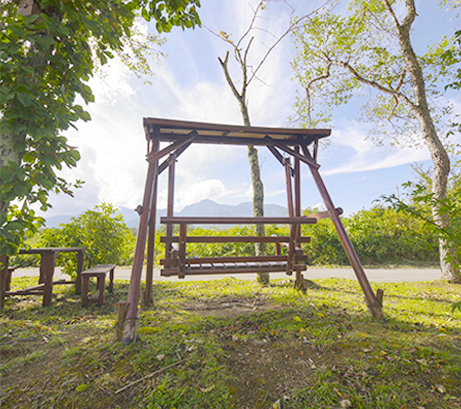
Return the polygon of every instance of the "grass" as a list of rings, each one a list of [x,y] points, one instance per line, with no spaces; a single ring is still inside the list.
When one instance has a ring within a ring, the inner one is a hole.
[[[365,306],[360,288],[355,281],[334,279],[315,280],[305,294],[294,290],[290,280],[274,280],[270,286],[262,287],[255,281],[245,281],[230,278],[217,281],[173,283],[160,281],[154,284],[154,304],[140,313],[137,342],[126,347],[115,341],[116,302],[126,299],[128,283],[116,281],[114,294],[107,296],[105,306],[81,307],[80,300],[68,286],[56,287],[52,307],[42,308],[39,296],[19,296],[9,299],[1,317],[0,332],[2,407],[7,408],[238,408],[271,408],[276,406],[285,408],[423,408],[428,409],[461,408],[461,312],[451,310],[451,304],[461,298],[459,286],[442,282],[400,283],[383,283],[385,323],[374,321]],[[28,278],[15,278],[12,286],[33,285]]]

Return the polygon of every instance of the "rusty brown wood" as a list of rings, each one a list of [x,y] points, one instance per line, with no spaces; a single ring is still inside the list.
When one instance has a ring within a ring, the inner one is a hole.
[[[274,140],[269,137],[266,137],[267,143],[271,143],[275,146],[289,154],[295,158],[296,158],[305,163],[311,167],[318,169],[320,168],[320,165],[314,161],[312,157],[309,157],[303,156],[292,149],[279,143],[279,141]]]
[[[180,278],[184,278],[185,276],[186,260],[186,244],[187,228],[187,224],[183,223],[179,225],[179,249],[178,262],[179,260],[178,267],[178,277]]]
[[[289,237],[279,236],[187,236],[186,241],[189,243],[255,243],[259,242],[270,243],[281,243],[289,241]],[[166,237],[165,235],[160,238],[160,242],[165,243],[175,243],[179,242],[179,237],[177,236]],[[300,237],[298,242],[305,243],[309,243],[311,238],[309,237]]]
[[[140,287],[147,233],[152,193],[152,188],[154,181],[158,175],[158,160],[149,162],[144,192],[143,203],[142,205],[144,210],[141,215],[139,225],[132,268],[127,300],[128,306],[123,328],[122,343],[129,344],[135,340],[136,333],[137,308],[140,291]]]
[[[267,272],[267,273],[278,272],[283,272],[286,270],[286,266],[281,264],[282,265],[275,265],[268,267],[250,266],[246,267],[224,268],[214,267],[208,268],[186,269],[185,275],[187,276],[191,275],[224,274],[231,274]],[[171,276],[178,275],[178,269],[161,269],[161,276]],[[303,264],[293,266],[293,271],[304,271],[308,268]]]
[[[169,165],[169,164],[172,159],[172,155],[170,155],[167,159],[163,161],[159,168],[158,174],[160,175]],[[176,156],[176,160],[192,143],[192,141],[191,141],[175,151],[174,154]]]
[[[300,160],[294,157],[294,170],[293,174],[294,194],[294,217],[301,217],[301,171]],[[303,251],[298,247],[300,245],[301,229],[300,224],[295,226],[296,229],[294,242],[295,244],[295,253],[299,250]],[[299,287],[303,278],[299,270],[296,274],[296,281],[295,285]],[[297,154],[299,154],[300,150],[299,146],[295,146],[294,149]]]
[[[186,139],[179,141],[174,142],[170,144],[170,145],[159,151],[151,153],[147,158],[147,162],[152,162],[160,160],[162,157],[168,154],[181,148],[185,145],[189,144],[193,142],[197,135],[197,133],[195,130],[190,133]]]
[[[218,124],[198,122],[174,120],[159,118],[144,118],[144,126],[147,135],[154,132],[160,135],[163,129],[170,136],[175,134],[175,131],[180,131],[184,133],[191,130],[204,131],[199,133],[213,137],[218,136],[239,135],[237,136],[258,134],[263,136],[268,135],[275,137],[279,136],[283,140],[292,140],[296,137],[305,137],[307,136],[320,138],[329,136],[331,133],[331,129],[306,129],[255,127],[250,128],[245,126]],[[296,143],[296,139],[292,142]]]
[[[341,220],[335,210],[335,208],[330,196],[317,169],[313,167],[310,167],[311,172],[325,205],[329,212],[334,225],[350,262],[352,266],[365,296],[366,302],[373,316],[377,319],[382,319],[384,318],[381,307],[371,287],[358,257]],[[312,158],[308,149],[304,144],[302,148],[305,155],[310,159]]]
[[[293,188],[292,190],[292,170],[289,157],[284,159],[285,175],[286,181],[287,203],[289,217],[292,218],[294,217]],[[286,275],[292,275],[292,271],[294,252],[295,245],[294,241],[295,235],[296,225],[290,225],[290,236],[289,240],[287,261],[286,268]]]
[[[176,162],[175,155],[173,154],[170,161],[168,171],[168,182],[167,205],[167,217],[173,217],[174,213],[174,197],[175,175],[175,168]],[[171,255],[172,248],[168,244],[165,248],[165,257],[170,259]],[[173,230],[173,225],[170,224],[166,226],[166,236],[172,236]]]
[[[52,294],[53,284],[52,282],[54,273],[55,265],[55,260],[57,255],[54,251],[50,253],[46,253],[41,255],[40,270],[41,277],[43,274],[43,281],[44,285],[43,294],[43,300],[42,305],[47,306],[51,305],[52,301]]]
[[[191,224],[314,224],[318,221],[314,218],[300,217],[292,217],[294,218],[286,217],[161,217],[161,224],[178,224],[182,223]]]
[[[81,274],[83,270],[84,265],[84,261],[85,251],[79,250],[81,251],[77,251],[77,267],[75,285],[75,294],[80,295],[82,290],[81,285],[82,285]]]
[[[158,173],[153,181],[151,197],[150,210],[148,225],[147,254],[146,275],[145,302],[146,306],[152,303],[153,277],[154,266],[155,244],[155,228],[156,216],[157,202],[158,180]],[[153,140],[152,143],[153,148],[156,152],[159,148],[159,140]]]
[[[287,255],[269,255],[267,256],[245,256],[223,257],[219,257],[185,258],[185,264],[215,263],[219,263],[252,262],[287,262]],[[160,262],[163,265],[168,266],[178,262],[177,260],[165,259],[161,259]],[[296,261],[307,261],[308,257],[303,255],[296,257]]]
[[[275,147],[271,145],[267,145],[267,147],[270,151],[281,164],[284,165],[284,159],[285,159]]]
[[[28,287],[23,289],[12,291],[7,291],[6,294],[9,295],[24,295],[41,293],[42,294],[45,287],[45,283],[41,284],[39,284],[35,286]],[[37,291],[40,290],[42,291]]]

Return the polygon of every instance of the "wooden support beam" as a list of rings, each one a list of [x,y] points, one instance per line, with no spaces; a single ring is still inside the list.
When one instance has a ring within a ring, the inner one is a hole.
[[[314,167],[310,165],[310,170],[327,209],[328,209],[331,218],[350,262],[354,270],[363,292],[365,296],[366,302],[373,316],[377,319],[384,319],[381,307],[371,287],[358,257],[341,220],[335,210],[334,205],[325,186],[318,170]],[[306,145],[301,146],[304,154],[309,160],[313,160]]]
[[[146,277],[146,286],[144,298],[144,304],[146,306],[152,303],[152,293],[155,249],[155,228],[156,214],[157,202],[158,180],[158,172],[153,181],[148,225],[148,237],[147,254]],[[159,147],[159,140],[152,140],[152,146],[154,151],[158,151]]]
[[[174,151],[179,149],[185,145],[189,144],[195,139],[197,135],[197,130],[196,132],[195,130],[190,133],[188,138],[183,140],[174,142],[172,143],[168,146],[161,150],[157,152],[152,152],[152,153],[148,155],[147,160],[149,162],[154,162],[159,160],[164,156]]]
[[[178,277],[180,278],[184,278],[185,276],[186,260],[186,244],[187,228],[187,224],[183,223],[179,225],[179,252],[178,259],[179,263],[178,268]]]
[[[311,167],[318,169],[320,168],[320,165],[316,163],[313,159],[309,153],[309,157],[303,156],[292,149],[271,138],[267,136],[263,139],[269,144],[267,145],[271,144],[275,146],[296,158],[305,163]]]
[[[168,167],[170,163],[173,158],[173,154],[175,155],[175,159],[177,160],[177,159],[192,143],[192,141],[178,149],[165,160],[162,163],[159,167],[159,171],[158,173],[160,174]]]
[[[142,206],[144,210],[141,214],[138,231],[133,262],[127,301],[128,305],[126,316],[123,325],[122,343],[129,344],[134,341],[136,337],[138,302],[140,291],[140,287],[146,242],[149,218],[151,200],[152,198],[153,184],[158,175],[158,160],[154,160],[149,162]]]
[[[267,145],[267,147],[269,150],[282,165],[284,165],[284,158],[280,153],[275,147],[271,145]]]

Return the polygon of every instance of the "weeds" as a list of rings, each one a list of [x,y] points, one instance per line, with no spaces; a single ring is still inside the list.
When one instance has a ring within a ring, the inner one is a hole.
[[[441,282],[379,284],[385,291],[384,310],[387,320],[384,324],[372,320],[366,308],[359,285],[353,280],[319,280],[304,294],[294,290],[290,280],[279,280],[264,288],[255,281],[225,280],[216,281],[175,283],[163,282],[154,284],[154,304],[140,313],[137,343],[127,346],[114,342],[115,303],[126,296],[127,282],[116,282],[114,294],[108,294],[104,306],[81,307],[80,298],[68,287],[56,287],[52,307],[43,308],[38,297],[12,297],[2,313],[0,333],[2,404],[5,408],[52,407],[107,408],[271,408],[276,401],[282,402],[284,408],[337,408],[350,403],[351,408],[410,408],[440,409],[461,407],[461,366],[459,356],[461,348],[461,311],[451,309],[451,305],[459,296],[459,287]],[[12,284],[24,286],[26,279],[15,279]]]

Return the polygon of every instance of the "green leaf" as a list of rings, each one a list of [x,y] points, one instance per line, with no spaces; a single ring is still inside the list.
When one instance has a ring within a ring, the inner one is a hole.
[[[85,391],[88,387],[89,386],[85,384],[81,384],[76,387],[76,391],[79,392]]]
[[[26,93],[20,92],[18,93],[17,94],[18,98],[22,105],[23,105],[26,107],[31,106],[29,105],[33,102],[32,101]]]
[[[16,184],[13,189],[15,194],[18,196],[16,197],[23,197],[28,193],[28,189],[22,184]]]

